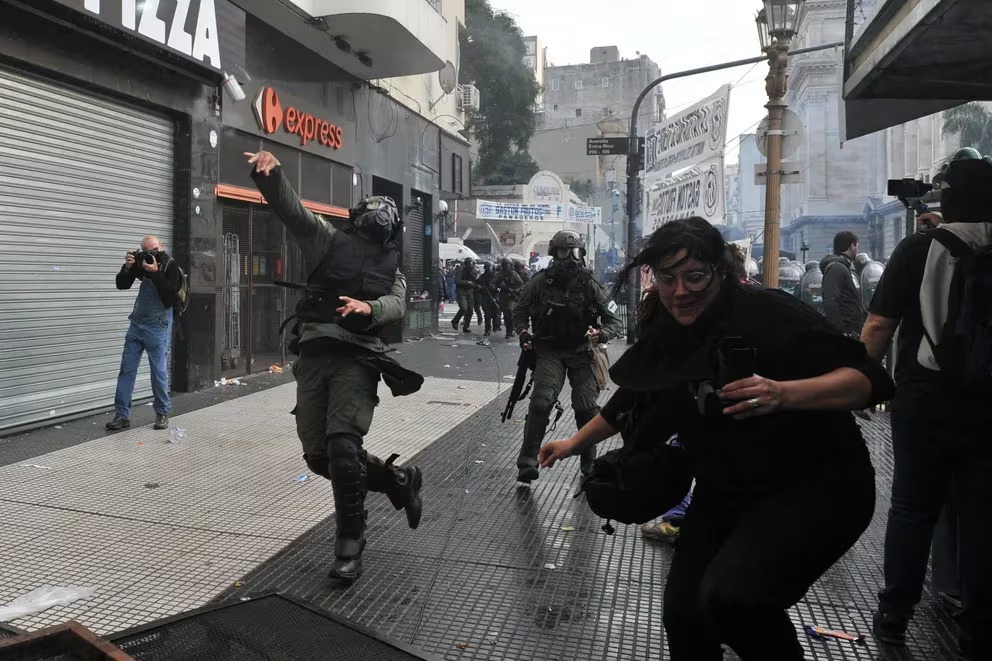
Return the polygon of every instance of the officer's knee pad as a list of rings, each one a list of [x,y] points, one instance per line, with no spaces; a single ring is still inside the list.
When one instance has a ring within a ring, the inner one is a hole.
[[[311,472],[326,479],[330,479],[329,464],[328,458],[323,456],[313,456],[304,454],[304,460]]]
[[[554,392],[550,389],[537,386],[531,396],[530,412],[535,415],[540,416],[549,416],[553,408],[556,398]]]

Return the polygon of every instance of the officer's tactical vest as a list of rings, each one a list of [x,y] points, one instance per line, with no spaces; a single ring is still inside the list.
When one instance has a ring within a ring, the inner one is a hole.
[[[582,269],[568,284],[563,284],[555,279],[553,272],[545,272],[546,279],[538,298],[538,302],[533,318],[535,337],[554,347],[565,348],[577,347],[586,341],[586,334],[589,326],[597,325],[599,313],[596,301],[592,300],[590,293],[592,277],[588,270]]]
[[[307,284],[307,293],[297,308],[298,319],[305,322],[336,323],[352,333],[363,334],[373,334],[377,330],[370,328],[370,317],[354,314],[342,318],[335,310],[344,305],[339,297],[344,296],[368,302],[389,294],[395,281],[399,260],[399,252],[394,248],[386,249],[380,244],[368,242],[353,232],[338,231],[333,236],[330,248],[318,267],[310,274]]]

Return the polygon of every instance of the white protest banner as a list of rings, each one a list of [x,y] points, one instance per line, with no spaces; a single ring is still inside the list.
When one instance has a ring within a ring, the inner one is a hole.
[[[576,222],[597,224],[601,222],[602,218],[602,209],[598,207],[570,204],[567,208],[567,217],[570,222]]]
[[[715,225],[723,224],[725,212],[724,183],[724,166],[722,156],[694,167],[674,177],[651,177],[645,182],[644,226],[644,236],[648,236],[662,225],[673,220],[699,216]]]
[[[726,141],[727,123],[730,95],[730,85],[725,85],[714,94],[680,113],[655,125],[646,135],[645,162],[645,175],[665,176],[677,171],[722,155]]]
[[[505,220],[535,222],[546,221],[554,221],[561,222],[566,219],[566,208],[562,205],[515,203],[508,203],[478,200],[476,206],[476,217],[481,220]]]

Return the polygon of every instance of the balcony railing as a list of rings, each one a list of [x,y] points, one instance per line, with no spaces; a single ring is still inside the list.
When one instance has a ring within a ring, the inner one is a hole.
[[[443,15],[442,6],[442,0],[425,0],[434,10]]]

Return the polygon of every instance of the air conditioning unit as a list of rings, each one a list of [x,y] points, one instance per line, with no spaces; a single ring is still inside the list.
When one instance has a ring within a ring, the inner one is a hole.
[[[480,90],[472,84],[458,85],[458,108],[464,111],[479,111],[481,106],[481,101]]]

